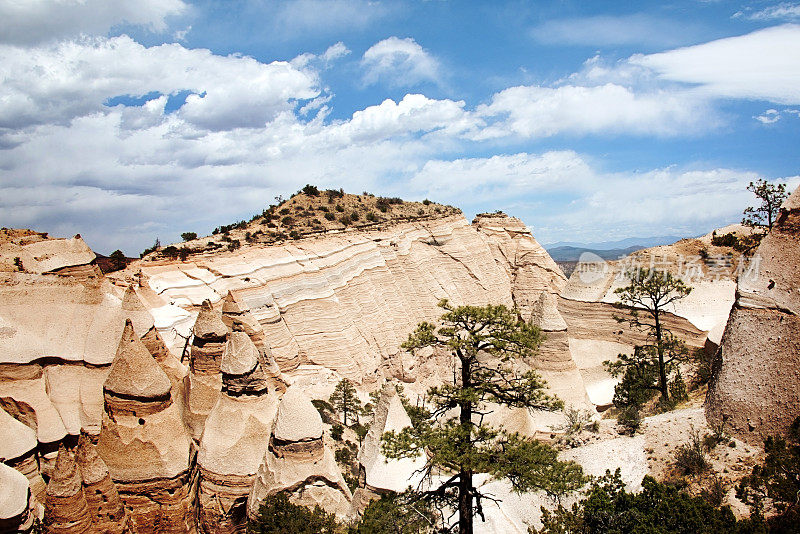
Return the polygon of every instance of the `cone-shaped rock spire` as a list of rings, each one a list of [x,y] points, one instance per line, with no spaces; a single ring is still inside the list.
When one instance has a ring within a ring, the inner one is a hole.
[[[108,376],[104,384],[104,390],[118,396],[141,399],[163,399],[169,397],[171,385],[170,380],[135,333],[129,318],[125,325],[124,331]]]
[[[71,534],[88,532],[93,528],[90,513],[82,485],[82,480],[76,463],[72,453],[62,445],[59,450],[54,469],[47,487],[44,522],[47,527],[47,532],[63,534]]]
[[[78,445],[75,451],[75,459],[81,475],[84,492],[95,529],[107,533],[119,534],[125,531],[125,527],[128,522],[128,518],[116,486],[110,477],[109,471],[105,463],[98,454],[88,435],[82,433],[79,438]]]

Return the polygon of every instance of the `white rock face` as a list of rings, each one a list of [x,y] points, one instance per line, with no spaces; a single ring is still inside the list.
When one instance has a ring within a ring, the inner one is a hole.
[[[322,441],[323,426],[320,416],[306,395],[295,388],[289,388],[280,403],[268,448],[265,452],[247,501],[247,510],[250,517],[256,517],[261,502],[267,497],[286,490],[294,503],[312,507],[318,505],[342,518],[349,514],[352,496],[335,461],[333,453]]]
[[[250,312],[262,326],[265,339],[282,371],[290,371],[302,364],[313,364],[328,368],[358,383],[378,381],[380,370],[399,354],[399,346],[419,321],[437,319],[441,311],[436,305],[442,297],[457,303],[483,304],[492,303],[512,304],[510,281],[505,271],[496,261],[480,234],[460,216],[431,221],[399,224],[383,230],[333,235],[271,247],[250,247],[235,252],[198,258],[193,262],[141,267],[149,287],[163,298],[164,306],[170,302],[186,306],[198,306],[204,298],[216,303],[233,290],[241,307]],[[164,340],[176,339],[167,328],[159,326]]]
[[[0,532],[29,532],[34,521],[33,507],[29,485],[26,477],[16,470],[0,462]]]
[[[390,383],[383,386],[368,433],[359,452],[358,459],[359,463],[364,470],[365,486],[369,490],[377,492],[388,491],[401,492],[410,486],[415,488],[420,479],[421,474],[414,472],[426,465],[423,457],[388,460],[381,452],[381,438],[385,432],[399,432],[404,428],[411,426],[411,422],[403,406],[395,386]]]

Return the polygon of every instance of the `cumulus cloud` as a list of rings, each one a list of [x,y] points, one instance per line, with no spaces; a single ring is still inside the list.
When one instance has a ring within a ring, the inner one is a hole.
[[[0,42],[19,44],[32,44],[44,41],[55,40],[80,34],[105,35],[113,26],[124,24],[142,26],[156,32],[164,32],[168,26],[166,21],[168,17],[182,14],[188,9],[183,0],[139,0],[135,2],[127,2],[115,0],[0,0],[0,17],[3,21],[3,30],[0,34]]]
[[[473,134],[473,139],[485,139],[513,135],[525,138],[547,137],[562,133],[581,135],[601,133],[674,135],[700,131],[715,127],[716,120],[706,101],[685,92],[660,91],[647,93],[638,93],[626,87],[612,83],[596,86],[584,86],[566,85],[558,87],[520,86],[506,89],[494,95],[490,104],[477,108],[477,114],[483,118],[500,117],[498,121]]]
[[[764,8],[760,10],[755,10],[751,8],[736,12],[732,18],[742,18],[755,21],[773,21],[777,20],[788,21],[796,21],[800,20],[800,4],[787,2],[782,3]]]
[[[773,124],[779,121],[784,115],[800,117],[800,110],[794,109],[784,109],[780,111],[775,109],[767,109],[763,114],[752,117],[763,124]]]
[[[179,112],[186,120],[200,128],[218,129],[262,126],[281,112],[292,109],[296,100],[311,99],[319,95],[316,77],[311,73],[299,70],[285,62],[261,63],[250,57],[216,55],[205,49],[188,49],[178,44],[144,47],[126,36],[111,38],[98,38],[61,42],[28,49],[13,45],[0,45],[0,128],[21,129],[38,124],[67,122],[77,117],[104,110],[105,100],[122,95],[142,96],[153,92],[168,95],[184,91],[191,92]]]
[[[735,37],[721,39],[698,45],[650,55],[637,55],[628,59],[631,63],[653,69],[662,79],[696,85],[709,96],[764,100],[785,104],[800,104],[800,86],[797,82],[800,77],[800,25],[786,24]]]
[[[669,232],[686,235],[696,235],[740,219],[743,208],[752,202],[752,196],[746,189],[747,183],[759,177],[757,173],[725,168],[685,169],[670,167],[639,172],[611,173],[602,171],[593,161],[573,151],[552,151],[539,154],[523,153],[480,158],[429,161],[409,180],[409,188],[419,196],[428,196],[456,203],[466,209],[481,209],[481,203],[475,199],[492,198],[494,206],[519,216],[532,226],[537,239],[543,242],[554,242],[573,235],[576,240],[590,241]],[[785,178],[791,188],[800,184],[800,177]]]
[[[365,84],[370,85],[380,81],[396,86],[411,86],[424,82],[438,82],[440,75],[440,66],[437,60],[426,51],[412,38],[401,39],[393,36],[383,40],[373,45],[364,53],[361,63],[365,71],[363,79]]]

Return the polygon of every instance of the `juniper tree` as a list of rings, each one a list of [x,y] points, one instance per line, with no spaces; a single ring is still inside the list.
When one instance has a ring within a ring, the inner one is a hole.
[[[348,415],[357,417],[361,409],[361,402],[353,385],[349,380],[345,378],[338,383],[330,397],[329,402],[333,407],[336,412],[342,414],[344,425],[347,427]]]
[[[646,331],[650,341],[634,349],[634,355],[620,355],[618,362],[603,362],[614,376],[623,375],[622,381],[615,390],[615,404],[626,406],[639,406],[649,397],[647,390],[660,391],[662,401],[667,404],[670,399],[670,376],[679,372],[678,363],[689,360],[689,353],[684,343],[669,332],[663,323],[663,318],[667,308],[690,293],[692,288],[684,284],[682,280],[665,271],[646,268],[637,268],[628,271],[626,275],[630,281],[629,285],[615,290],[620,300],[618,307],[628,308],[628,318],[617,318],[618,322],[627,320],[632,326]]]
[[[442,530],[469,534],[473,533],[473,520],[476,515],[484,520],[484,500],[497,501],[473,485],[473,476],[484,472],[496,479],[507,479],[516,492],[543,490],[554,496],[580,487],[584,478],[580,466],[571,462],[558,462],[556,450],[546,444],[484,424],[483,419],[493,403],[515,408],[554,411],[563,408],[563,402],[545,393],[546,384],[535,371],[518,372],[510,365],[512,358],[531,357],[545,337],[538,328],[521,320],[517,312],[501,305],[473,306],[453,306],[443,299],[439,304],[445,311],[438,326],[427,322],[420,323],[402,347],[412,351],[425,347],[441,348],[450,353],[454,364],[453,382],[430,388],[427,393],[430,408],[429,417],[397,433],[388,431],[383,437],[382,449],[387,458],[422,457],[426,459],[422,472],[422,482],[417,489],[418,498],[440,510],[447,509],[458,515],[458,522],[444,526]]]
[[[763,179],[760,179],[755,182],[750,182],[747,189],[755,194],[757,198],[761,200],[761,204],[758,208],[748,207],[744,210],[744,217],[741,224],[748,226],[766,228],[771,231],[773,225],[776,220],[780,207],[787,196],[785,184],[772,184]]]

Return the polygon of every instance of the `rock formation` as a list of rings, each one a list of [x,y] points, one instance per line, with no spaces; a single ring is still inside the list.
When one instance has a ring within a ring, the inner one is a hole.
[[[243,332],[247,334],[258,351],[260,367],[271,387],[282,393],[286,390],[286,384],[282,377],[280,369],[273,356],[261,325],[249,310],[244,303],[238,301],[233,292],[229,291],[223,303],[222,310],[222,320],[232,332]]]
[[[214,533],[244,532],[247,520],[247,498],[262,459],[278,406],[278,391],[269,387],[267,378],[261,367],[258,350],[247,334],[241,331],[234,331],[228,339],[220,367],[223,379],[222,393],[206,421],[197,459],[199,478],[197,505],[199,521],[198,528],[201,532]]]
[[[189,372],[186,378],[186,405],[185,420],[191,436],[198,443],[203,433],[205,421],[216,403],[222,386],[222,378],[220,366],[229,330],[222,321],[220,313],[213,309],[209,301],[204,301],[193,327],[193,338],[191,349]]]
[[[381,453],[381,438],[385,432],[393,431],[398,432],[407,427],[411,427],[411,422],[402,404],[401,399],[394,384],[388,383],[383,387],[374,412],[373,418],[358,455],[359,469],[359,487],[354,494],[353,501],[356,512],[361,513],[370,499],[379,494],[389,492],[401,492],[410,486],[416,488],[421,476],[417,471],[426,464],[423,458],[388,459]]]
[[[568,370],[576,367],[571,355],[569,345],[569,337],[567,331],[567,324],[559,312],[557,305],[557,297],[551,293],[543,291],[536,303],[532,306],[531,323],[538,327],[545,333],[546,337],[535,356],[535,367],[539,369],[558,370]]]
[[[800,262],[800,190],[795,190],[782,206],[777,220],[772,229],[763,239],[755,254],[752,271],[742,273],[738,280],[737,297],[725,330],[715,364],[715,372],[709,390],[706,407],[708,418],[718,424],[725,423],[727,429],[749,441],[758,443],[767,435],[785,433],[800,411],[800,301],[798,266]]]
[[[248,515],[252,518],[257,517],[260,504],[266,497],[282,492],[288,492],[290,500],[298,504],[312,507],[318,505],[327,511],[343,517],[349,512],[352,496],[335,461],[333,453],[323,442],[323,426],[321,417],[308,398],[298,388],[289,388],[280,402],[270,438],[247,501]]]
[[[188,477],[190,442],[182,424],[180,403],[173,390],[170,380],[133,330],[132,323],[128,320],[104,388],[105,405],[102,428],[97,447],[98,452],[106,464],[124,502],[130,508],[133,521],[139,533],[193,531],[187,484]]]
[[[26,477],[18,471],[0,462],[0,533],[22,532],[26,533],[31,531],[35,519],[33,497]]]
[[[45,492],[45,484],[40,474],[36,455],[37,443],[36,434],[34,430],[14,418],[0,407],[0,434],[4,437],[0,442],[0,462],[19,471],[28,479],[32,491],[38,502],[44,502]]]
[[[58,452],[57,459],[50,480],[47,485],[44,520],[46,532],[56,534],[74,534],[92,531],[92,516],[83,490],[81,476],[73,454],[62,445]]]
[[[99,456],[88,435],[84,433],[79,438],[78,444],[75,450],[75,461],[79,469],[83,485],[83,489],[93,526],[93,531],[98,531],[110,534],[121,534],[125,532],[131,532],[130,518],[119,495],[117,488],[110,476],[109,471],[105,463]]]

